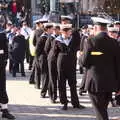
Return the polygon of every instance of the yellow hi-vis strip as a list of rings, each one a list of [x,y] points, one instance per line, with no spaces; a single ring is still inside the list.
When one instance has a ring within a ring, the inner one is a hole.
[[[95,56],[100,55],[101,55],[105,53],[99,52],[91,52],[91,55],[97,55]]]

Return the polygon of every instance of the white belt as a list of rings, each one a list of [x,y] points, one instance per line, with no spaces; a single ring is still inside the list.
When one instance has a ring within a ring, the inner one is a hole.
[[[0,50],[0,54],[4,54],[4,50]]]

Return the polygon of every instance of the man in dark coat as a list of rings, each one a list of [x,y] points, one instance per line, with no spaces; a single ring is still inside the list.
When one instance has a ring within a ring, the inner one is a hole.
[[[8,105],[8,98],[6,90],[6,72],[5,70],[7,62],[8,56],[8,41],[6,37],[6,34],[2,31],[0,31],[0,98],[1,108],[2,114],[2,118],[15,119],[15,117],[11,114],[9,113],[7,103]],[[0,26],[0,30],[2,30],[1,28]]]
[[[116,40],[109,37],[107,33],[107,29],[106,26],[109,21],[102,18],[93,18],[93,19],[95,23],[94,29],[95,33],[95,37],[92,38],[88,40],[84,46],[82,59],[83,65],[87,70],[87,74],[85,84],[85,89],[88,90],[91,100],[96,112],[96,119],[99,120],[108,120],[108,116],[107,109],[109,102],[110,101],[112,96],[112,92],[118,91],[120,86],[120,77],[119,75],[120,71],[120,67],[119,63],[120,59],[119,50],[120,52],[119,47]]]
[[[16,77],[17,67],[18,63],[19,64],[21,65],[20,69],[21,67],[21,75],[24,77],[25,76],[24,65],[25,52],[26,48],[26,44],[25,41],[26,43],[24,36],[20,34],[20,30],[18,28],[17,33],[13,40],[12,45],[12,53],[13,67],[13,77]]]

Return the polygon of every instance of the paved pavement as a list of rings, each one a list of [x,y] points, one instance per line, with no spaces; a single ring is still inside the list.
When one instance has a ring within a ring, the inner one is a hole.
[[[16,116],[16,120],[95,120],[95,114],[93,108],[92,108],[90,100],[87,94],[83,96],[79,96],[80,103],[87,107],[83,110],[75,109],[73,109],[70,103],[69,104],[68,103],[69,107],[67,111],[60,110],[61,106],[59,102],[59,99],[57,100],[58,102],[57,104],[51,104],[48,97],[43,99],[44,98],[40,98],[40,90],[36,90],[34,87],[34,85],[29,85],[28,80],[30,75],[30,71],[26,70],[26,75],[28,75],[24,78],[19,76],[21,75],[19,74],[18,73],[16,78],[13,78],[7,71],[7,89],[9,97],[9,108],[12,113]],[[118,120],[120,120],[120,108],[111,108],[111,106],[110,105],[108,112],[109,110],[109,114],[110,118],[118,118]],[[78,83],[77,85],[79,86],[81,80],[81,76],[77,73],[77,79]],[[69,90],[69,86],[67,89],[68,93],[68,97],[70,98]],[[0,120],[2,120],[1,118]]]

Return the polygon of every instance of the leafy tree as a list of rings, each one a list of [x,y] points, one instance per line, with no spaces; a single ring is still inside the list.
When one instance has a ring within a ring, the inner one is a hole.
[[[120,0],[105,0],[104,6],[103,7],[105,11],[106,12],[112,14],[120,14]]]
[[[50,8],[50,0],[40,0],[40,8],[42,13],[44,14],[45,12],[49,12]]]

